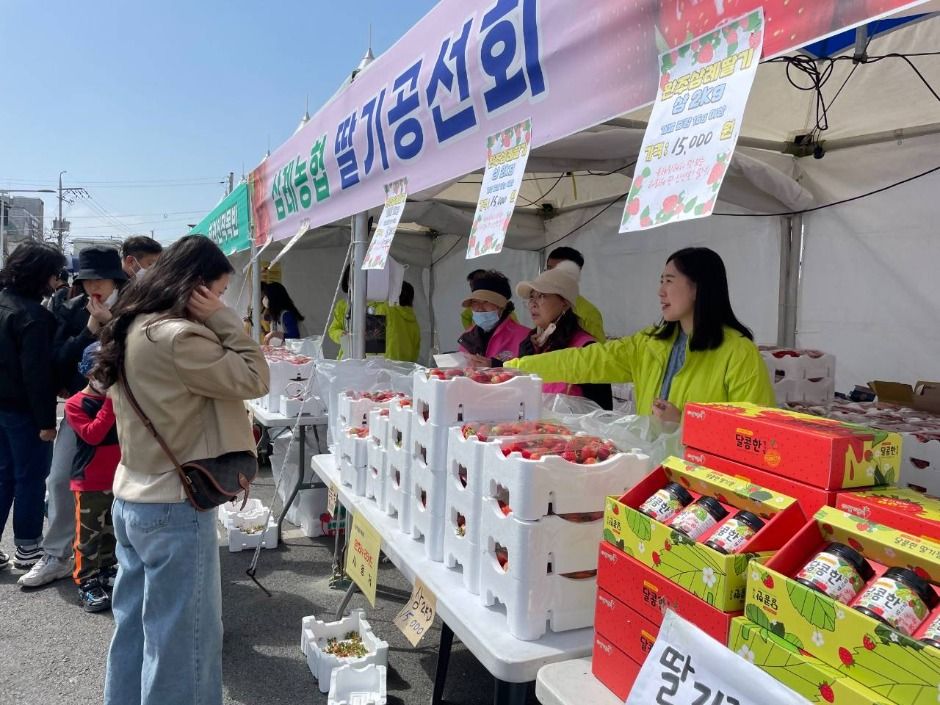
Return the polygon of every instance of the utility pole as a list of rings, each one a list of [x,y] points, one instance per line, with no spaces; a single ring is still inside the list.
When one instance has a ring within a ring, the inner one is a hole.
[[[57,240],[59,248],[62,249],[64,237],[63,234],[64,230],[63,225],[63,197],[62,176],[67,171],[61,171],[59,175],[58,186],[58,219],[54,224],[57,235]]]
[[[228,186],[227,195],[231,194],[234,189],[234,172],[230,170],[228,177]]]

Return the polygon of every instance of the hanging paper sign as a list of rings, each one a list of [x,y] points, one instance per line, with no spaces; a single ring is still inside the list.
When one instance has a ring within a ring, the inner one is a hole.
[[[303,220],[295,234],[274,258],[271,262],[271,266],[273,266],[279,262],[297,243],[309,230],[309,220]]]
[[[729,650],[722,644],[668,609],[661,628],[626,701],[626,705],[648,705],[652,703],[671,705],[698,703],[713,705],[808,705],[807,701],[741,656]]]
[[[524,174],[532,138],[531,118],[487,138],[487,161],[482,181],[480,195],[470,232],[466,258],[471,259],[501,252]]]
[[[401,218],[407,199],[407,177],[390,183],[385,186],[385,204],[362,267],[363,270],[384,270],[389,255],[389,251]]]
[[[368,599],[371,605],[375,606],[379,557],[381,546],[381,537],[360,512],[353,516],[351,532],[351,539],[346,548],[345,571]]]
[[[436,597],[423,583],[420,579],[416,577],[413,591],[409,600],[394,619],[396,625],[414,647],[416,647],[433,623],[436,612]]]
[[[328,490],[327,507],[327,512],[331,517],[335,517],[338,501],[338,491],[335,484],[331,483]]]
[[[659,56],[660,83],[627,198],[620,228],[621,233],[652,228],[668,223],[709,216],[712,212],[738,138],[746,105],[762,51],[764,22],[763,9],[759,9]]]

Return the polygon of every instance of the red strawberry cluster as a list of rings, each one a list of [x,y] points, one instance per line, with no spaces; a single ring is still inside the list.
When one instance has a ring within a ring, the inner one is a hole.
[[[474,436],[479,440],[484,442],[497,437],[501,437],[540,434],[556,434],[569,435],[573,432],[565,426],[551,422],[539,420],[532,421],[522,421],[498,423],[487,422],[471,423],[462,426],[462,432],[464,439]]]
[[[348,398],[355,400],[368,400],[377,403],[383,403],[388,402],[394,399],[401,399],[407,397],[403,393],[387,390],[372,392],[365,392],[353,390],[347,390],[345,393]]]
[[[347,430],[347,435],[352,436],[359,438],[367,438],[369,434],[369,430],[368,427],[348,427]]]
[[[475,382],[482,384],[499,384],[522,374],[515,370],[507,368],[449,368],[445,369],[433,368],[427,372],[429,379],[449,380],[459,377],[466,377]]]
[[[539,460],[546,456],[557,455],[572,463],[588,465],[604,461],[619,451],[611,441],[591,436],[541,435],[528,437],[519,437],[503,442],[501,446],[503,454],[508,457],[513,453],[518,453],[526,460]]]
[[[308,364],[312,361],[311,357],[294,353],[288,349],[283,347],[262,346],[262,351],[267,361],[272,362],[287,362],[291,364],[300,365]]]

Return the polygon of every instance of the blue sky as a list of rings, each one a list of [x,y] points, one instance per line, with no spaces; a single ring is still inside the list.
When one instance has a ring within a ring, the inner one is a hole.
[[[366,51],[370,21],[375,55],[387,49],[436,4],[431,0],[384,2],[376,0],[250,2],[246,0],[193,0],[54,2],[3,0],[0,9],[0,189],[55,187],[60,170],[67,170],[63,185],[85,187],[94,200],[78,199],[64,210],[74,236],[117,236],[154,231],[158,239],[172,240],[209,211],[224,193],[223,181],[232,170],[237,179],[293,133],[303,114],[307,96],[312,115],[335,91]],[[45,195],[47,229],[58,206],[54,196]]]

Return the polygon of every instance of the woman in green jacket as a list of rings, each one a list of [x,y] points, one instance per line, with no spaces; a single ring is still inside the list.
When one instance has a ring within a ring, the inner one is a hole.
[[[751,331],[738,320],[731,307],[725,267],[719,255],[708,248],[685,248],[670,256],[661,276],[659,292],[662,314],[661,323],[624,338],[577,349],[568,349],[509,361],[506,366],[538,374],[546,382],[566,381],[573,384],[634,382],[637,414],[652,414],[664,421],[680,422],[682,409],[687,402],[748,402],[770,406],[776,404],[769,373],[754,342]]]

